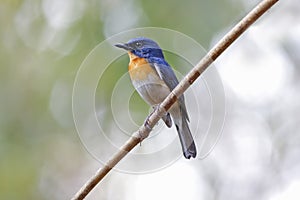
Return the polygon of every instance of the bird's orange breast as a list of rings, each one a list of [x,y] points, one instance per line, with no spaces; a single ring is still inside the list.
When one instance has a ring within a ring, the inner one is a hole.
[[[129,54],[130,62],[128,68],[130,76],[132,80],[145,80],[149,74],[154,73],[155,75],[155,72],[153,68],[150,65],[145,58],[141,58],[137,56],[130,52],[127,54]]]
[[[129,67],[129,72],[132,83],[135,88],[140,95],[148,104],[152,106],[161,103],[170,92],[169,88],[166,84],[160,77],[154,68],[147,61],[147,60],[143,58],[139,58],[139,57],[131,53],[129,53],[130,60]]]

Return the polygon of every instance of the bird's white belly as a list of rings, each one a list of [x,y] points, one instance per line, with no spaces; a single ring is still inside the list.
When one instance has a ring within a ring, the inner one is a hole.
[[[149,74],[145,80],[132,80],[132,82],[135,88],[140,95],[149,105],[153,106],[161,103],[166,97],[170,92],[170,90],[168,87],[158,76]]]

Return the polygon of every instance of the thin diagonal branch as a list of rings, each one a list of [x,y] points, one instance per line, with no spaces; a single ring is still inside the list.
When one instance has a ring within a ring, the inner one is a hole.
[[[216,59],[252,24],[279,0],[263,0],[223,37],[206,55],[185,77],[160,105],[157,110],[151,114],[148,118],[148,123],[149,127],[141,126],[137,132],[133,134],[131,138],[127,141],[115,155],[113,155],[103,168],[99,169],[94,176],[89,179],[85,184],[75,195],[72,199],[75,200],[80,200],[85,198],[89,193],[106,175],[122,158],[126,156],[128,152],[132,150],[137,144],[141,142],[146,138],[147,138],[151,130],[154,126],[165,113],[188,88],[209,66]]]

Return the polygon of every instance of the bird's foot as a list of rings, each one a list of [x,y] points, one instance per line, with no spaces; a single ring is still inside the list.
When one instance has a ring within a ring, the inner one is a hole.
[[[148,131],[151,131],[153,129],[150,127],[150,123],[149,119],[151,115],[149,115],[144,122],[144,125]]]

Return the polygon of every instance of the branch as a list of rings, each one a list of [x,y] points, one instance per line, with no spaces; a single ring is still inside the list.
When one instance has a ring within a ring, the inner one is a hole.
[[[130,139],[126,142],[116,154],[112,156],[110,160],[101,168],[96,172],[94,176],[89,179],[85,184],[75,195],[71,200],[79,200],[84,199],[89,192],[103,179],[110,170],[138,144],[148,137],[151,130],[159,120],[168,110],[176,101],[204,71],[208,68],[210,64],[220,56],[242,33],[261,16],[279,0],[265,0],[260,3],[249,13],[234,27],[212,48],[206,55],[185,77],[177,86],[166,98],[160,105],[152,114],[148,116],[148,126],[147,127],[144,125],[140,127],[138,131],[134,133]]]

